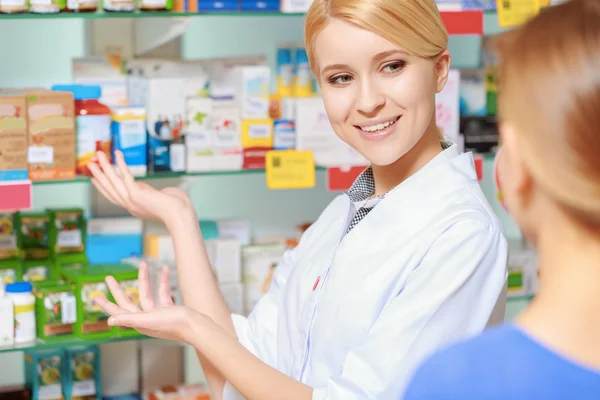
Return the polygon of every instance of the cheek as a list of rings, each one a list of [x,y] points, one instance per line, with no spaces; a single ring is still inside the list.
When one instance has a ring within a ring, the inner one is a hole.
[[[349,88],[340,89],[324,88],[322,91],[322,97],[327,114],[330,122],[333,126],[343,124],[351,114],[353,105],[353,95]]]

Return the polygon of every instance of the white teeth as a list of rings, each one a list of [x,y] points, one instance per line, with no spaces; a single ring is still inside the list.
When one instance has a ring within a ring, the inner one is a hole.
[[[396,119],[388,121],[387,122],[375,125],[363,127],[360,127],[360,129],[366,132],[373,132],[381,130],[393,124],[398,120]]]

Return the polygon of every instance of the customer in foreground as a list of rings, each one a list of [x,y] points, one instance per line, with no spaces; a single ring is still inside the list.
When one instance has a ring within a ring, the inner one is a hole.
[[[512,324],[486,332],[479,337],[451,347],[430,358],[417,373],[406,394],[405,399],[536,399],[600,399],[600,0],[572,0],[548,9],[525,25],[500,37],[497,44],[500,61],[499,69],[500,121],[502,148],[499,163],[499,171],[508,208],[526,236],[537,247],[541,274],[539,292],[525,312]]]

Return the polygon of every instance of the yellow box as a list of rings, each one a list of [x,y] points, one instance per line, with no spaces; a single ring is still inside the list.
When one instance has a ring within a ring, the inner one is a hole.
[[[258,120],[242,120],[242,144],[243,148],[266,147],[273,147],[273,120],[269,119],[262,119]]]

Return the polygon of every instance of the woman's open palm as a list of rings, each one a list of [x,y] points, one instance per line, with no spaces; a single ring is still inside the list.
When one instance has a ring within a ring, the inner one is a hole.
[[[174,213],[183,207],[192,208],[191,202],[183,190],[176,188],[167,188],[158,190],[149,185],[135,180],[125,162],[123,155],[120,151],[115,151],[115,157],[118,170],[111,165],[105,154],[101,152],[97,153],[98,165],[93,162],[87,165],[93,175],[92,183],[103,196],[112,203],[127,210],[133,215],[139,218],[155,220],[166,222]]]

